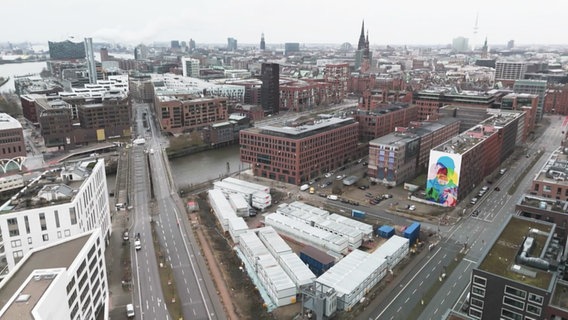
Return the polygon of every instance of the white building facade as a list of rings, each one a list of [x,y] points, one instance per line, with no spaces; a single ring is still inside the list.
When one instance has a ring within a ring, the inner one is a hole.
[[[66,168],[47,171],[24,188],[15,196],[0,207],[0,280],[33,248],[40,248],[48,245],[56,241],[99,228],[103,239],[110,237],[111,228],[109,200],[103,159],[82,162]]]

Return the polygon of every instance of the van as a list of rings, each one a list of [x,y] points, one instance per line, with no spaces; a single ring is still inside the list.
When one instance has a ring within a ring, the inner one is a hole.
[[[336,195],[329,195],[328,194],[327,199],[336,201],[337,199],[338,201],[338,196]]]
[[[305,184],[300,187],[300,191],[305,191],[309,189],[309,185],[307,184]]]
[[[135,313],[133,304],[127,304],[126,307],[126,311],[127,317],[131,318],[135,316]]]

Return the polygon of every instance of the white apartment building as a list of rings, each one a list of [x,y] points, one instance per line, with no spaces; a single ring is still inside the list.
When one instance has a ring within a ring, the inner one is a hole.
[[[181,61],[182,63],[182,73],[184,77],[189,77],[198,78],[199,76],[199,70],[200,64],[199,60],[187,57],[183,57]]]
[[[0,284],[0,319],[33,319],[37,320],[58,319],[83,320],[108,319],[109,307],[107,302],[109,293],[104,260],[105,241],[101,229],[95,228],[87,232],[53,242],[49,245],[29,251],[10,274]]]
[[[61,168],[49,170],[31,182],[16,195],[0,206],[0,280],[31,250],[49,245],[56,241],[99,228],[102,240],[110,237],[111,229],[109,200],[105,174],[104,159],[77,162]]]
[[[497,61],[495,68],[495,75],[494,77],[495,81],[504,80],[512,80],[523,79],[527,69],[527,63],[523,61]]]

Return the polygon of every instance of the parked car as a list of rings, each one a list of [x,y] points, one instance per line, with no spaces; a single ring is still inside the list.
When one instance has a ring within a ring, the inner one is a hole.
[[[472,214],[473,217],[477,217],[479,214],[479,209],[478,211],[477,209],[473,211]]]
[[[475,197],[471,199],[470,204],[475,205],[478,200],[479,199]]]
[[[500,191],[500,188],[499,187],[495,187],[494,190],[496,191]]]
[[[327,199],[335,201],[339,199],[337,195],[329,195],[328,194]]]
[[[414,205],[409,205],[408,208],[408,210],[413,211],[415,211],[416,210],[416,206]]]
[[[123,241],[128,241],[129,239],[129,235],[128,231],[124,231],[123,236]]]

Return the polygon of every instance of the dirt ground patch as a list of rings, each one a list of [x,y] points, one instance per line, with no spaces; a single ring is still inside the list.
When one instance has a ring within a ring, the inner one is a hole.
[[[197,200],[199,204],[199,217],[200,225],[212,249],[223,276],[224,280],[232,295],[232,307],[240,318],[238,319],[276,319],[271,313],[267,312],[262,299],[257,289],[248,276],[240,260],[233,249],[230,238],[226,237],[219,228],[216,222],[216,218],[214,214],[210,212],[210,207],[206,199],[206,195],[202,193]]]

